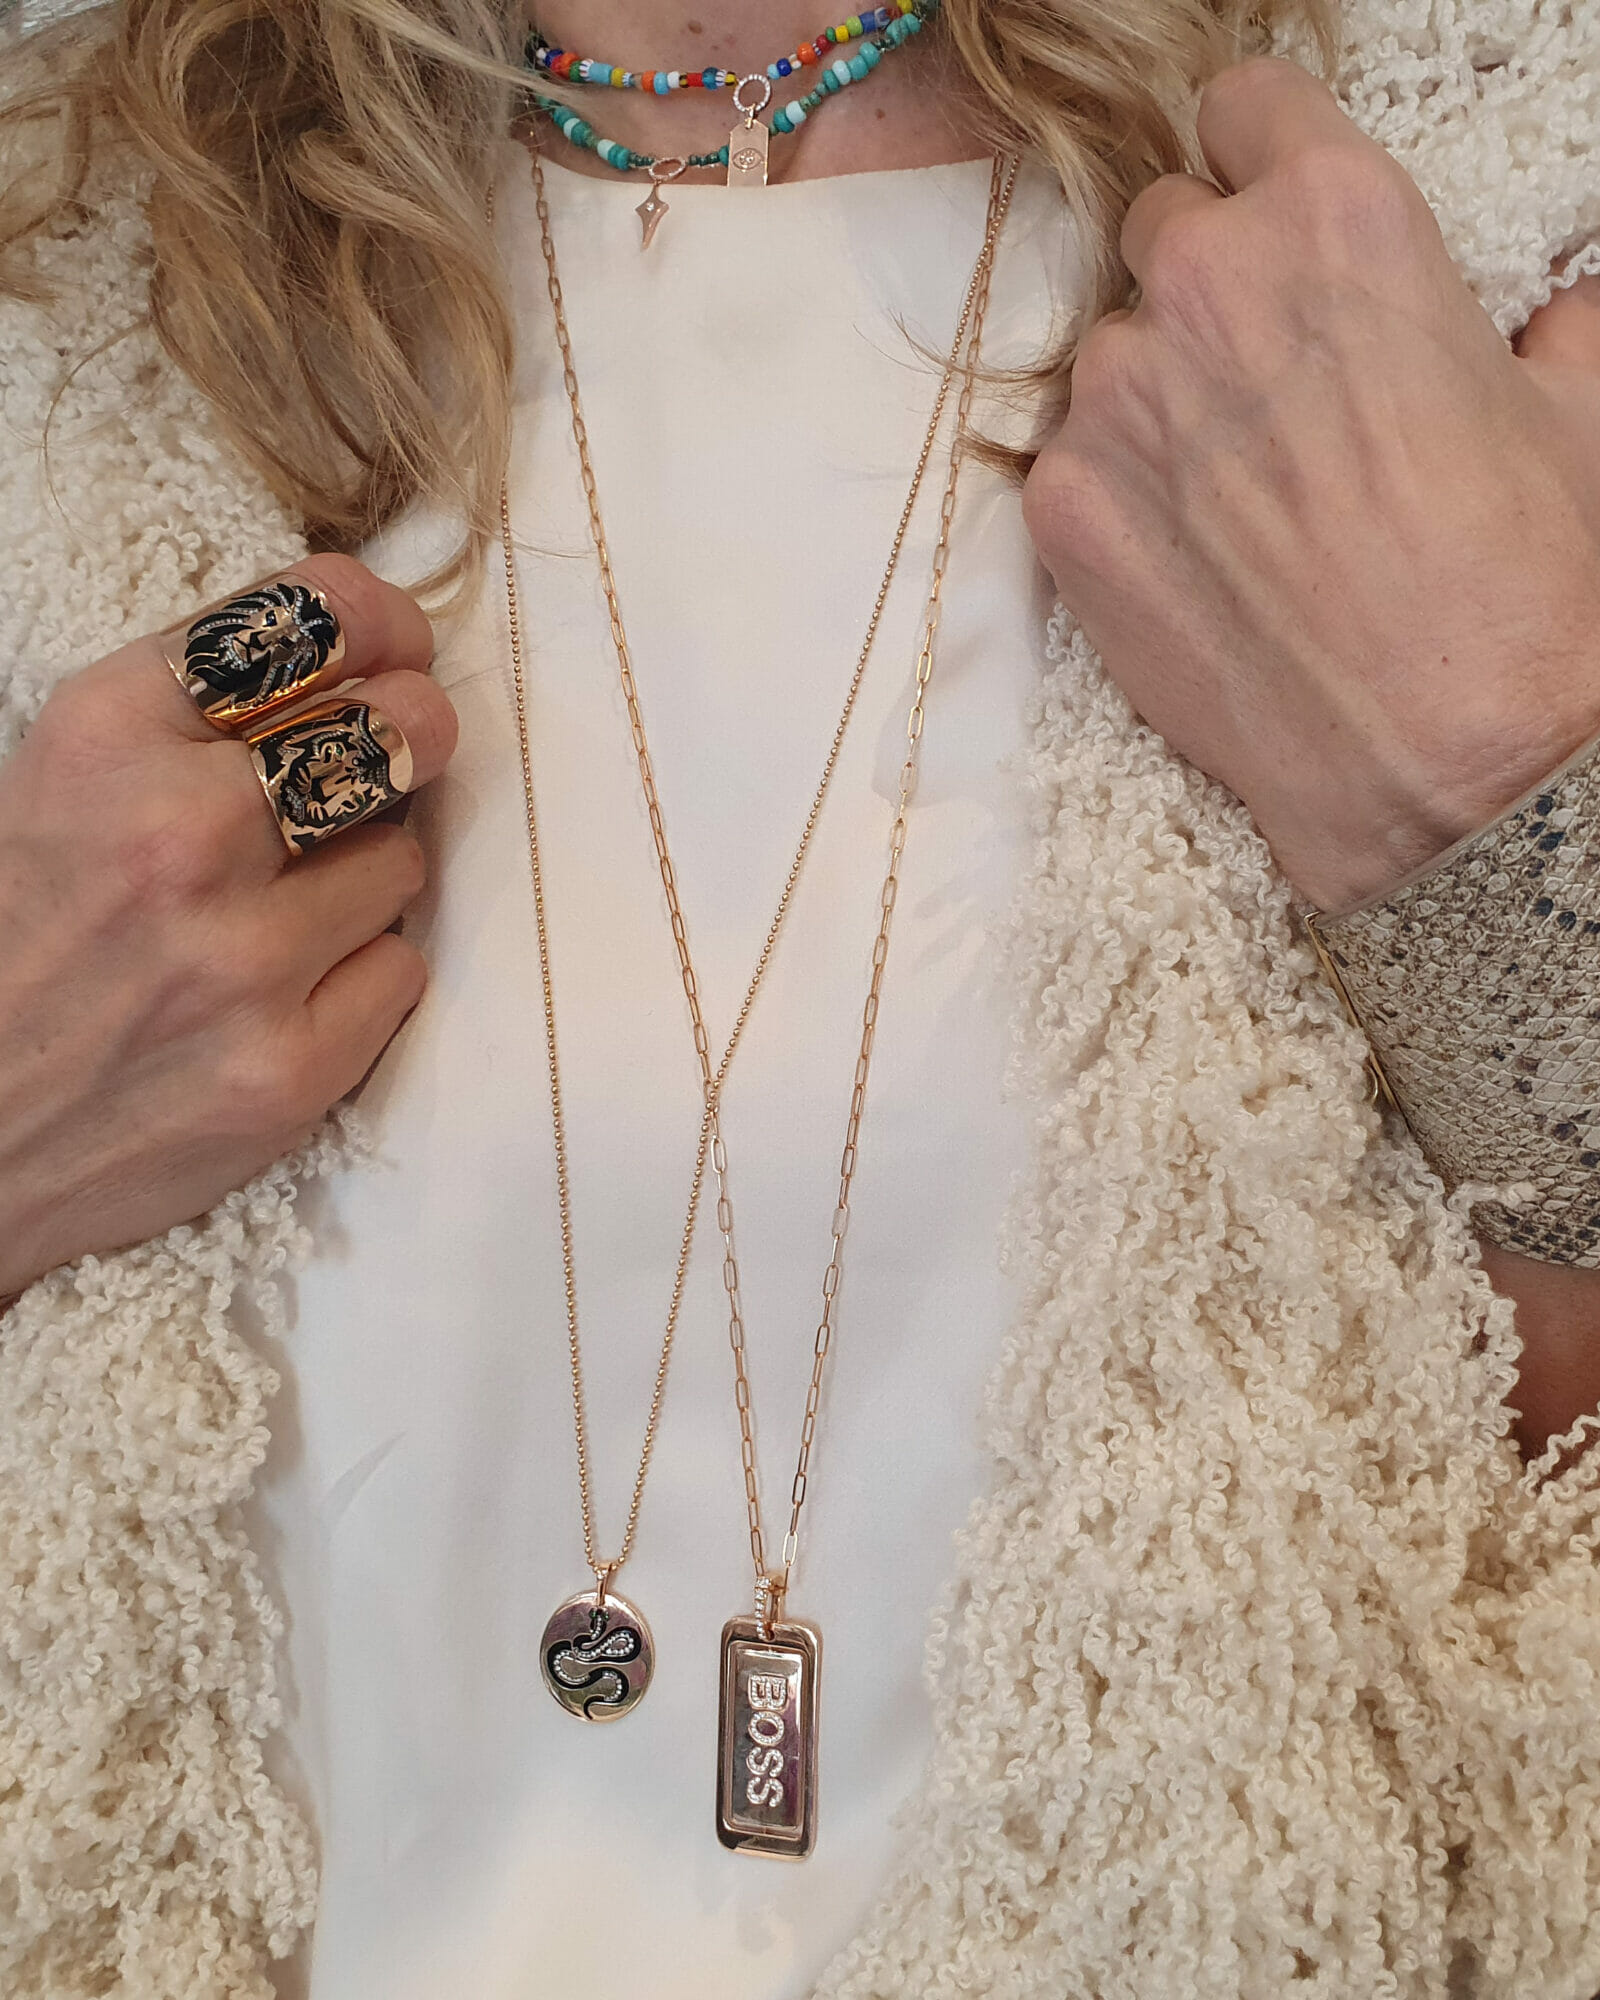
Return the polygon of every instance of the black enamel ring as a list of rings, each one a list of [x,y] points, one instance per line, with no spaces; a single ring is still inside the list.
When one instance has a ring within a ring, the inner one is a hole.
[[[285,720],[246,731],[245,739],[255,770],[286,845],[294,856],[304,855],[321,842],[389,808],[412,787],[414,758],[402,731],[389,717],[366,702],[338,698],[318,703]]]
[[[160,635],[157,642],[172,671],[208,721],[223,732],[256,727],[272,715],[339,680],[346,647],[339,620],[321,591],[289,577],[268,581],[201,612],[188,625]]]

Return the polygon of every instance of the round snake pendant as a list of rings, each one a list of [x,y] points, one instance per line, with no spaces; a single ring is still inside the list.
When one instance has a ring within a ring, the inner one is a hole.
[[[654,1649],[649,1627],[635,1606],[613,1592],[591,1590],[566,1599],[549,1618],[541,1640],[540,1663],[546,1687],[567,1712],[591,1722],[611,1721],[627,1714],[644,1695],[654,1671]]]

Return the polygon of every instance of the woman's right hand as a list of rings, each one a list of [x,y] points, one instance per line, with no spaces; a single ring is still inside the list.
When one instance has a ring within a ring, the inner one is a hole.
[[[0,1300],[61,1263],[142,1240],[201,1213],[303,1139],[368,1070],[422,994],[426,971],[416,947],[388,930],[424,885],[419,842],[400,826],[374,820],[292,859],[240,738],[218,734],[183,690],[153,639],[141,639],[63,682],[0,773]],[[455,748],[456,720],[448,698],[427,678],[432,630],[414,600],[349,558],[318,555],[289,572],[323,592],[345,629],[344,678],[370,678],[359,695],[401,727],[412,748],[415,786],[438,774]]]

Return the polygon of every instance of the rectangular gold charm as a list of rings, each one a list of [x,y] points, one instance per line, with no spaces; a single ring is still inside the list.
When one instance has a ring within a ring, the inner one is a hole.
[[[807,1625],[789,1622],[769,1624],[765,1640],[754,1618],[735,1618],[723,1630],[716,1831],[723,1846],[739,1851],[798,1859],[809,1854],[816,1838],[817,1722],[821,1636]]]
[[[767,185],[769,130],[759,119],[747,124],[741,121],[730,133],[728,141],[729,159],[727,181],[729,187],[753,186],[760,187]]]

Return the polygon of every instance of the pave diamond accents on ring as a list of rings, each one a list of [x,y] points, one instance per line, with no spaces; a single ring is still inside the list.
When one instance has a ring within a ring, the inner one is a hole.
[[[612,1591],[589,1590],[563,1601],[548,1620],[541,1640],[540,1663],[546,1687],[568,1713],[591,1722],[611,1721],[629,1713],[646,1692],[653,1674],[654,1648],[648,1625],[634,1606]]]
[[[338,619],[319,591],[290,579],[281,579],[252,588],[198,615],[183,632],[181,662],[169,651],[169,661],[208,721],[221,730],[261,721],[322,685],[344,658],[344,639]]]

